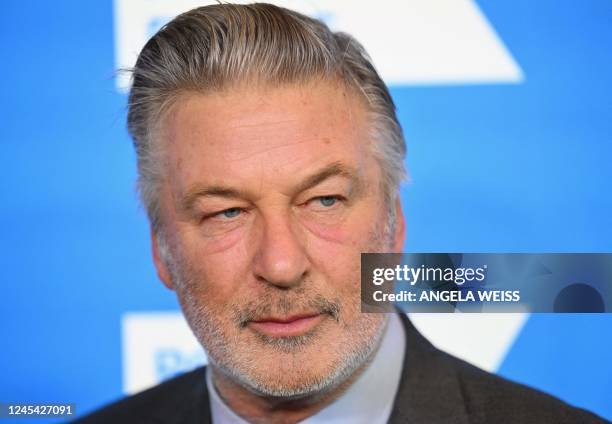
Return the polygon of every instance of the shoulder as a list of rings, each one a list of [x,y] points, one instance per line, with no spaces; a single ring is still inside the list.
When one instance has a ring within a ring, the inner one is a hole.
[[[468,415],[474,418],[474,422],[517,423],[586,423],[603,423],[608,422],[585,410],[574,407],[552,396],[540,391],[487,372],[445,353],[441,353],[452,365],[455,370]]]
[[[487,372],[436,348],[421,334],[404,314],[400,314],[405,329],[406,345],[402,375],[391,419],[392,424],[402,424],[406,422],[423,423],[487,424],[534,423],[553,423],[557,424],[584,423],[606,423],[603,419],[587,411],[572,406],[554,397],[540,391]]]
[[[174,423],[205,422],[208,414],[208,395],[205,376],[205,367],[202,367],[164,382],[154,387],[110,404],[78,420],[74,423],[92,424],[99,423],[133,423],[137,422],[158,423]]]

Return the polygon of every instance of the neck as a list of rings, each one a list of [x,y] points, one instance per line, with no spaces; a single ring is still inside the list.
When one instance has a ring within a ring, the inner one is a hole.
[[[377,348],[368,360],[359,368],[348,379],[332,389],[321,393],[295,399],[291,399],[275,397],[266,397],[255,394],[226,375],[211,363],[208,368],[212,373],[212,380],[216,390],[220,397],[234,412],[250,423],[291,424],[297,423],[317,413],[342,395],[355,381],[369,365],[376,352]]]

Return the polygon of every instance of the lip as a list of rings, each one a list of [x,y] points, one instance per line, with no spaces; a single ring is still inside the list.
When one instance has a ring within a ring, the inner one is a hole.
[[[324,318],[324,314],[309,314],[305,315],[298,315],[287,317],[266,317],[255,321],[251,321],[247,324],[251,329],[270,337],[293,337],[306,334],[319,324]]]

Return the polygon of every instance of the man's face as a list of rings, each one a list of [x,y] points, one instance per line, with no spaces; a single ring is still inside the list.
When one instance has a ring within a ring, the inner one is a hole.
[[[176,291],[187,320],[214,365],[235,381],[259,394],[271,396],[297,396],[315,393],[336,386],[363,364],[376,347],[384,325],[383,314],[360,314],[360,252],[400,251],[403,241],[403,219],[400,211],[395,232],[388,235],[388,212],[380,185],[380,169],[371,152],[370,130],[363,101],[339,83],[319,82],[278,87],[238,88],[219,93],[182,95],[164,120],[160,135],[164,151],[166,180],[162,189],[161,206],[167,252],[166,259],[160,257],[158,240],[154,236],[155,260],[161,280]]]

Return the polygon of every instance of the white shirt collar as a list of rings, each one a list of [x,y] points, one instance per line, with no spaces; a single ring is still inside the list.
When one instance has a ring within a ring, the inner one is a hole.
[[[346,391],[337,399],[314,415],[303,420],[300,424],[341,424],[349,422],[356,424],[386,424],[391,413],[402,373],[406,342],[404,329],[399,317],[395,314],[390,314],[388,324],[380,347],[370,365]],[[212,424],[249,424],[245,420],[232,411],[219,396],[212,381],[211,372],[207,372],[206,376],[211,408]]]

